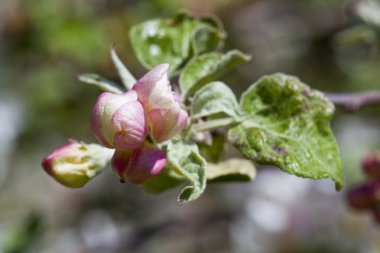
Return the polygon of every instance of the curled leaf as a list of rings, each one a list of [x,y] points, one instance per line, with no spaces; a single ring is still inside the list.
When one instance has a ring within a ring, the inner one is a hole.
[[[199,154],[198,148],[196,144],[190,142],[186,142],[178,140],[171,140],[167,146],[167,159],[169,166],[173,168],[176,173],[183,176],[186,180],[190,182],[190,185],[185,187],[181,192],[178,198],[178,203],[184,203],[192,201],[196,199],[204,192],[206,185],[206,171],[207,163],[205,159]]]
[[[253,180],[256,176],[256,169],[252,162],[244,159],[233,158],[222,162],[218,164],[209,164],[207,171],[207,176],[208,182],[218,182],[239,181],[249,181]]]

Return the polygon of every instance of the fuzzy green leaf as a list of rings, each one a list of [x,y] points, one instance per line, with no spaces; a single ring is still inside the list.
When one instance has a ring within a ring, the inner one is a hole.
[[[181,192],[178,198],[179,203],[189,202],[195,200],[202,194],[205,189],[206,185],[206,172],[207,163],[203,157],[199,153],[197,145],[193,143],[176,140],[171,140],[168,144],[166,148],[166,153],[169,166],[178,174],[182,175],[189,181],[191,185],[184,188]]]
[[[83,74],[78,76],[78,78],[81,82],[94,85],[101,89],[101,90],[111,92],[111,93],[122,94],[123,92],[118,86],[117,84],[105,79],[102,77],[96,74]]]
[[[192,44],[195,56],[196,55],[201,54],[207,52],[214,51],[222,47],[224,40],[226,36],[224,30],[219,22],[210,23],[210,25],[205,26],[201,26],[200,28],[195,31],[193,38]]]
[[[218,164],[209,164],[207,170],[207,176],[208,182],[233,182],[240,181],[244,182],[253,180],[256,175],[256,169],[254,165],[250,161],[243,159],[234,158],[222,162]]]
[[[240,103],[242,108],[247,114],[247,118],[229,131],[228,138],[242,153],[245,157],[263,164],[275,165],[288,173],[302,177],[314,179],[329,178],[335,181],[337,190],[342,187],[342,168],[337,145],[330,127],[330,120],[334,112],[334,106],[321,92],[312,90],[298,79],[294,77],[282,74],[275,74],[262,78],[250,87],[242,96]]]
[[[196,18],[184,13],[180,13],[172,18],[162,19],[156,19],[144,22],[133,27],[130,31],[130,37],[132,45],[138,59],[146,68],[150,69],[159,64],[164,63],[169,63],[170,67],[169,72],[170,76],[176,71],[188,60],[195,54],[216,49],[225,37],[224,32],[215,22],[211,22],[209,18]]]
[[[229,69],[235,67],[240,64],[246,62],[250,60],[249,56],[244,54],[237,50],[233,50],[226,53],[227,54],[212,52],[214,53],[207,53],[193,58],[185,67],[181,73],[179,83],[181,88],[182,94],[182,98],[186,99],[187,97],[191,95],[199,89],[214,79],[219,75],[225,72]]]
[[[219,114],[224,116],[237,117],[240,113],[241,110],[234,93],[232,91],[228,86],[221,82],[213,82],[208,84],[196,92],[191,106],[191,113],[193,119],[199,118],[206,117]]]

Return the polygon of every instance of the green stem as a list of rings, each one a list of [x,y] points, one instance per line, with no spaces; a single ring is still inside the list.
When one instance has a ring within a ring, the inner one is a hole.
[[[211,120],[193,125],[193,130],[197,132],[199,132],[216,129],[222,127],[230,126],[231,125],[238,122],[235,119],[231,118],[223,118],[221,119]]]

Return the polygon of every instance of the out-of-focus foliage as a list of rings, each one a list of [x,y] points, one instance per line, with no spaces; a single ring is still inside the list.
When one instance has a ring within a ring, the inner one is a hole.
[[[169,75],[171,75],[179,69],[188,60],[195,55],[218,49],[223,42],[225,35],[222,27],[219,26],[219,21],[215,18],[194,18],[184,13],[180,13],[171,18],[150,20],[132,27],[130,34],[130,39],[136,55],[139,60],[146,68],[150,69],[159,64],[164,62],[170,64]]]
[[[43,230],[42,225],[42,217],[35,213],[31,213],[26,218],[22,220],[7,232],[4,238],[2,249],[5,253],[20,253],[25,252],[32,246],[35,241],[40,238]]]

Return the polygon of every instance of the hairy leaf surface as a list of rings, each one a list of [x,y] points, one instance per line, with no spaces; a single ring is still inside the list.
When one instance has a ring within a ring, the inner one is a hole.
[[[192,201],[198,198],[202,194],[205,189],[206,185],[206,172],[207,163],[203,157],[199,153],[197,145],[193,143],[176,140],[171,140],[168,144],[166,148],[166,153],[169,166],[177,173],[185,177],[189,181],[191,185],[185,187],[180,194],[178,198],[178,202],[180,203]]]
[[[191,95],[199,89],[216,78],[219,75],[236,66],[247,61],[251,58],[237,50],[233,50],[226,53],[227,54],[213,52],[204,54],[193,58],[185,67],[181,73],[179,82],[182,93],[182,98],[186,98]]]
[[[247,118],[229,131],[228,138],[242,153],[245,157],[263,164],[275,165],[288,173],[302,177],[314,179],[329,178],[335,180],[337,190],[342,187],[342,168],[337,146],[330,127],[330,120],[334,112],[334,106],[322,93],[311,89],[297,78],[282,74],[275,74],[262,78],[254,84],[242,95],[240,103],[247,116]]]
[[[199,118],[210,116],[218,114],[222,114],[227,115],[231,117],[235,117],[239,115],[241,110],[234,93],[232,91],[228,86],[221,82],[213,82],[208,84],[199,90],[195,93],[191,107],[191,114],[194,119]]]

